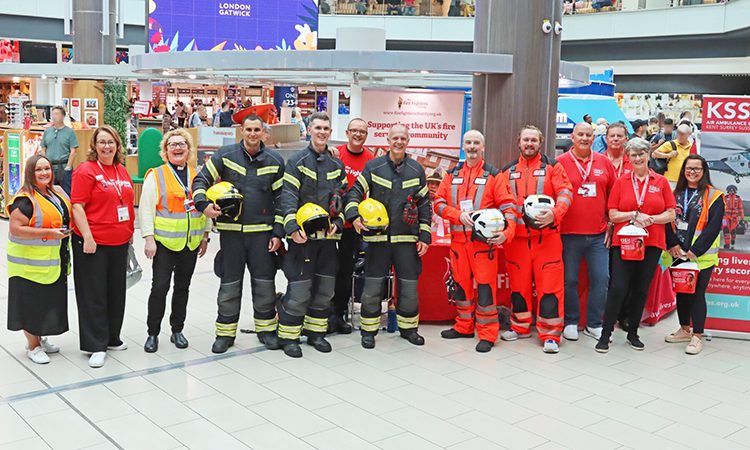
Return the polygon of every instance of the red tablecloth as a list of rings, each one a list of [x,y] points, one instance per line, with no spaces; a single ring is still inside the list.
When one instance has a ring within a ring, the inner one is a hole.
[[[436,321],[453,321],[456,315],[456,308],[448,302],[446,287],[444,283],[445,275],[448,269],[450,242],[450,238],[439,238],[433,235],[433,243],[422,259],[422,272],[418,284],[418,292],[420,304],[420,320],[425,322]],[[642,320],[645,323],[653,325],[665,315],[675,309],[675,295],[671,288],[671,279],[667,270],[659,264],[656,269],[650,288]],[[505,306],[510,308],[510,288],[505,263],[504,251],[501,247],[497,253],[499,264],[497,302],[498,306]],[[586,264],[584,260],[581,265],[579,281],[580,316],[585,322],[588,293],[588,280]]]

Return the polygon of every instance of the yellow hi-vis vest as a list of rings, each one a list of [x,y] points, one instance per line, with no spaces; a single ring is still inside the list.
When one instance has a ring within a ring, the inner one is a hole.
[[[705,191],[703,198],[703,207],[697,223],[693,239],[693,243],[701,235],[708,221],[708,211],[715,201],[719,200],[723,201],[723,192],[709,186]],[[716,237],[710,248],[702,255],[697,258],[698,270],[702,270],[712,266],[718,265],[718,252],[720,245],[720,240],[721,234],[719,233]]]
[[[55,283],[61,275],[61,265],[60,256],[62,241],[48,236],[38,239],[21,239],[10,234],[7,251],[8,271],[8,277],[17,276],[37,283],[46,285]],[[63,216],[56,206],[36,190],[33,194],[21,192],[14,199],[25,197],[30,199],[34,210],[28,225],[37,228],[60,228],[63,224]],[[58,186],[54,186],[54,194],[67,208],[69,215],[72,211],[69,196]],[[68,266],[65,274],[69,273]]]
[[[200,245],[205,226],[205,216],[194,208],[189,213],[185,208],[186,199],[192,199],[192,193],[185,191],[169,164],[165,164],[150,170],[156,178],[157,184],[157,195],[158,201],[154,221],[154,239],[171,251],[181,251],[187,246],[192,252]],[[188,180],[190,185],[197,172],[188,165]]]

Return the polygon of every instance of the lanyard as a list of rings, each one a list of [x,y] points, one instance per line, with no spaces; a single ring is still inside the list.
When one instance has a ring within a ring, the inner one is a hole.
[[[119,171],[118,173],[117,167],[113,165],[112,167],[114,168],[116,177],[116,182],[110,178],[109,179],[110,182],[113,183],[121,204],[123,203],[122,196],[122,190],[120,184]],[[97,159],[97,163],[104,176],[108,177],[101,164]]]
[[[186,198],[190,199],[190,189],[184,185],[174,168],[171,164],[167,164],[185,193],[186,194]],[[188,176],[189,178],[189,170],[187,166],[186,165],[185,170],[188,171]]]
[[[582,178],[582,181],[585,182],[587,181],[592,167],[594,157],[592,152],[589,156],[590,158],[587,167],[584,172],[583,166],[579,162],[577,157],[573,153],[573,159],[576,166]]]
[[[688,198],[687,194],[687,190],[685,191],[684,196],[684,198],[683,217],[687,218],[688,214],[688,207],[698,192],[697,188],[689,198]]]
[[[639,212],[644,203],[645,197],[646,192],[648,187],[650,172],[647,176],[640,194],[640,196],[638,192],[637,181],[636,182],[635,172],[631,172],[631,179],[636,200]]]

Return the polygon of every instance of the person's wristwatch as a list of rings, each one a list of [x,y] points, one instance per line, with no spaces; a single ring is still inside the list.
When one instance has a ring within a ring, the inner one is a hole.
[[[210,243],[211,240],[210,237],[205,237],[201,240],[204,241],[207,243]]]
[[[71,166],[67,166],[63,169],[66,171],[71,171],[72,169],[72,167]]]

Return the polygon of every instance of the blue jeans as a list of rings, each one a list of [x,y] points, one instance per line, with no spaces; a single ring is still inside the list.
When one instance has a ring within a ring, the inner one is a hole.
[[[587,263],[589,280],[589,289],[586,326],[590,328],[597,328],[602,326],[604,312],[609,281],[609,252],[604,243],[605,233],[593,235],[562,234],[563,251],[565,302],[564,321],[565,325],[578,324],[580,317],[579,297],[578,292],[580,263],[584,257]]]

